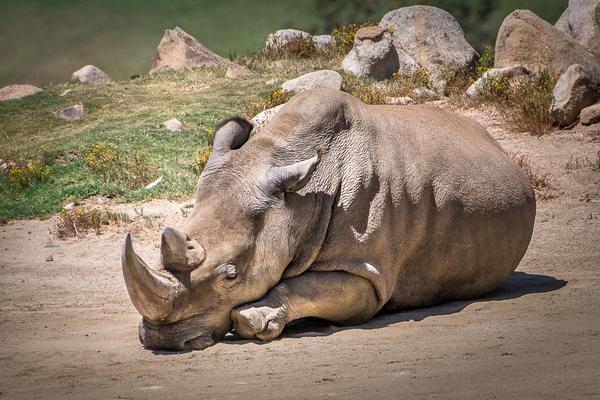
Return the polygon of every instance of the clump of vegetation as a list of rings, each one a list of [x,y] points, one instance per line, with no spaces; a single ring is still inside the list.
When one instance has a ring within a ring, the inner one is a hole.
[[[589,169],[595,172],[600,171],[600,151],[598,151],[595,159],[591,160],[586,156],[581,156],[575,157],[571,156],[565,167],[567,171],[570,171],[578,169]]]
[[[28,187],[36,182],[41,182],[47,180],[50,174],[50,167],[40,159],[35,159],[23,164],[16,163],[6,169],[3,173],[6,177],[7,182],[22,189]],[[7,164],[13,164],[12,162]]]
[[[534,189],[538,192],[538,196],[543,199],[548,199],[554,196],[548,191],[554,189],[550,181],[548,174],[543,174],[536,170],[532,165],[529,159],[525,154],[515,153],[511,153],[512,158],[516,161],[520,168],[525,172],[529,179]]]
[[[493,68],[494,64],[495,52],[495,48],[488,44],[485,48],[483,53],[480,57],[477,63],[475,70],[477,77],[481,77],[484,73]]]
[[[109,210],[96,208],[75,208],[70,210],[62,210],[59,214],[59,220],[55,227],[55,234],[62,239],[70,237],[79,237],[93,230],[96,234],[100,234],[103,227],[108,225],[125,223],[130,221],[126,214],[116,213]]]
[[[205,147],[198,151],[192,163],[192,169],[197,175],[201,174],[212,152],[212,147]]]
[[[336,48],[337,52],[345,54],[349,52],[353,48],[355,36],[357,31],[361,28],[371,26],[375,24],[371,21],[369,21],[362,23],[358,24],[354,23],[338,26],[336,26],[332,29],[331,34],[334,38],[336,42]]]
[[[281,44],[276,42],[262,51],[262,56],[268,59],[297,58],[306,59],[316,57],[318,50],[310,37],[301,36],[297,36]]]
[[[140,152],[120,150],[117,146],[111,144],[97,142],[89,146],[85,146],[81,149],[85,160],[85,164],[89,171],[99,176],[104,182],[111,183],[119,182],[124,184],[130,189],[137,189],[150,181],[154,173],[154,169],[149,163],[145,154]]]
[[[267,94],[257,100],[247,103],[244,115],[249,118],[253,117],[257,114],[265,110],[285,103],[294,96],[294,92],[287,92],[280,88],[275,88],[266,93]]]

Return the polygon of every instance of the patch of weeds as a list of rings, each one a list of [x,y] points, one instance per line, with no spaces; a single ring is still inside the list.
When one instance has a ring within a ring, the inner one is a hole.
[[[130,189],[137,189],[150,181],[155,172],[155,168],[150,165],[144,153],[133,151],[120,150],[117,146],[110,144],[97,142],[91,145],[82,147],[82,151],[86,166],[90,172],[98,175],[102,181],[109,183],[122,182]]]
[[[79,237],[93,230],[96,234],[100,234],[104,226],[111,225],[116,225],[130,221],[129,217],[125,214],[113,212],[109,210],[96,208],[76,208],[69,210],[62,210],[59,214],[59,220],[54,229],[56,236],[62,239],[70,237]]]
[[[360,78],[347,74],[344,76],[343,91],[355,97],[366,104],[385,104],[386,99],[386,95],[382,89],[383,85],[378,85],[378,82],[370,78]]]
[[[484,50],[483,54],[480,57],[477,63],[475,70],[477,77],[481,77],[484,73],[493,68],[494,65],[495,51],[494,47],[490,45],[487,45]]]
[[[26,188],[33,184],[33,183],[46,181],[50,174],[50,167],[45,162],[40,159],[35,159],[23,164],[8,162],[5,164],[9,166],[2,173],[4,174],[9,185],[22,189]]]
[[[310,37],[298,36],[279,44],[276,40],[271,46],[265,48],[262,52],[262,56],[268,59],[275,60],[285,58],[295,58],[306,59],[315,57],[319,52],[315,45]]]
[[[353,48],[355,36],[357,31],[361,28],[370,26],[375,25],[372,21],[368,21],[360,24],[354,23],[340,26],[336,26],[332,29],[331,34],[334,38],[336,42],[335,46],[336,52],[346,54]]]
[[[192,163],[192,169],[197,175],[201,174],[212,152],[212,147],[206,147],[200,150],[199,150],[194,159]]]
[[[521,169],[525,172],[529,179],[534,189],[542,199],[548,199],[554,197],[549,191],[554,189],[550,182],[548,174],[543,174],[536,170],[532,165],[529,159],[525,154],[515,153],[511,153],[511,157],[515,160]]]
[[[575,157],[571,156],[565,167],[567,171],[572,171],[578,169],[589,169],[595,172],[600,172],[600,151],[598,151],[595,159],[591,160],[586,156],[581,156]]]
[[[255,101],[251,101],[247,104],[244,112],[244,116],[251,118],[261,112],[265,110],[285,103],[289,100],[294,96],[294,92],[287,92],[280,88],[275,88],[266,93],[267,94]]]

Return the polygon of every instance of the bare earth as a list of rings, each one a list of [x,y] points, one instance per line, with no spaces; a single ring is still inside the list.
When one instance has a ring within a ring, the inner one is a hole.
[[[504,122],[491,112],[461,111],[484,124],[508,152],[526,154],[539,174],[547,174],[553,188],[543,194],[557,197],[539,202],[535,232],[529,249],[517,272],[495,292],[483,299],[457,302],[404,313],[381,315],[365,325],[343,328],[313,322],[290,328],[282,339],[267,344],[230,339],[204,351],[181,353],[154,352],[143,349],[137,340],[138,315],[129,300],[120,272],[120,253],[124,231],[133,230],[137,248],[145,259],[156,259],[159,232],[165,220],[177,224],[188,210],[184,205],[155,200],[134,211],[131,205],[109,205],[115,209],[143,215],[127,226],[113,227],[101,235],[90,234],[83,238],[59,240],[50,232],[57,219],[18,221],[0,227],[0,399],[39,399],[254,398],[318,399],[327,398],[545,398],[600,398],[600,174],[592,165],[600,151],[600,125],[552,133],[541,138],[506,131]],[[566,164],[579,159],[578,167],[567,172]]]

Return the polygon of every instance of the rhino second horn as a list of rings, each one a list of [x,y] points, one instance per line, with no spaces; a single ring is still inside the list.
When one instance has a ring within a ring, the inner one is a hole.
[[[131,236],[128,232],[126,236],[122,254],[122,266],[124,278],[129,295],[135,307],[141,315],[147,319],[155,321],[166,319],[173,312],[173,301],[186,289],[176,278],[165,272],[153,270],[134,252],[132,244]]]
[[[192,239],[185,233],[171,226],[167,225],[162,233],[161,244],[161,261],[166,270],[177,272],[188,272],[198,267],[205,258],[205,252],[202,246],[196,241]]]

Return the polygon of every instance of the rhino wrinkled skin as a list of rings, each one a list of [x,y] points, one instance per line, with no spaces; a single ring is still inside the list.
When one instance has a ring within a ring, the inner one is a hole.
[[[432,106],[369,106],[340,91],[320,88],[298,94],[258,133],[249,139],[252,125],[238,117],[217,126],[211,157],[199,180],[194,209],[182,230],[167,226],[162,239],[162,267],[150,268],[133,251],[130,234],[126,238],[123,253],[123,272],[131,299],[143,318],[139,327],[140,340],[146,348],[174,350],[204,349],[234,330],[241,338],[275,339],[287,323],[303,317],[319,317],[337,324],[356,324],[368,320],[381,310],[398,310],[432,305],[449,300],[473,298],[491,291],[514,271],[529,245],[535,218],[535,196],[528,178],[483,127],[473,121]]]

